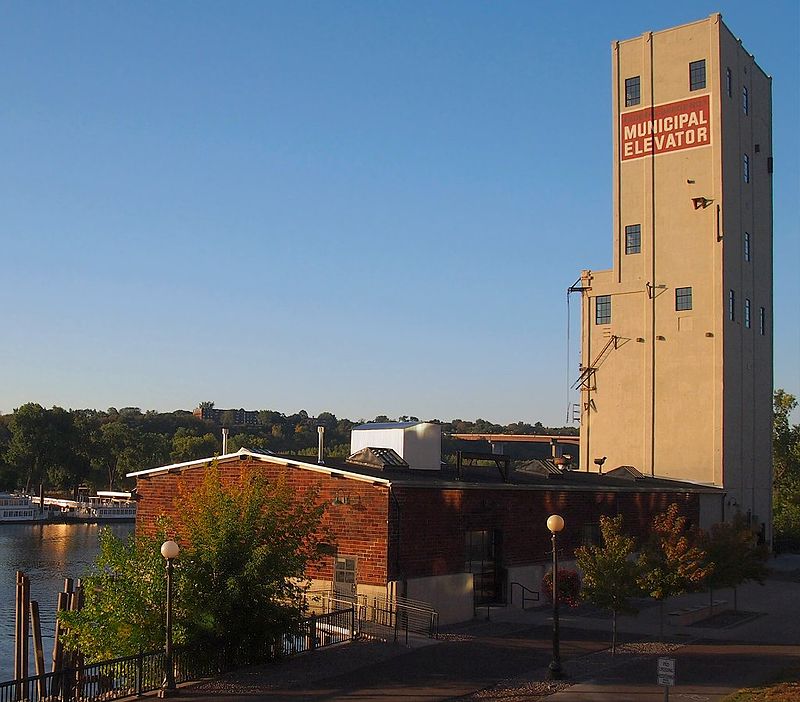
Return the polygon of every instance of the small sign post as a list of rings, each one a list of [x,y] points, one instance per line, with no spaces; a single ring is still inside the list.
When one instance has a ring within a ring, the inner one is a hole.
[[[675,685],[675,667],[676,661],[674,658],[658,657],[657,682],[659,686],[664,686],[664,701],[668,702],[669,698],[669,688]]]

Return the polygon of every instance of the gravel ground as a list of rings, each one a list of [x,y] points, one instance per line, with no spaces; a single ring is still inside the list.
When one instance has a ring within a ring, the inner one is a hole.
[[[469,701],[492,702],[539,702],[548,696],[573,685],[590,679],[602,671],[659,656],[671,654],[685,644],[681,643],[634,642],[618,645],[616,655],[612,656],[609,649],[569,660],[563,667],[569,672],[569,680],[548,680],[548,670],[544,667],[527,675],[505,680],[490,688],[484,689],[462,698],[465,702]]]

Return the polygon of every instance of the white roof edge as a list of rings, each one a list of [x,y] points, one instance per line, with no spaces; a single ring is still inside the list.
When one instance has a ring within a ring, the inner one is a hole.
[[[159,467],[128,473],[125,477],[144,477],[203,465],[213,461],[227,460],[244,455],[264,461],[287,465],[295,465],[314,472],[339,475],[362,482],[379,483],[386,485],[391,485],[391,481],[384,478],[368,476],[343,470],[322,464],[310,463],[298,459],[253,452],[245,448],[242,448],[237,452]]]

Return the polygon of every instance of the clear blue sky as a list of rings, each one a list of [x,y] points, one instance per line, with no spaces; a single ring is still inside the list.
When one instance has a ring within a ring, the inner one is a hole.
[[[204,399],[220,406],[332,413],[356,419],[386,415],[563,423],[567,401],[565,290],[584,268],[605,269],[611,264],[611,188],[610,41],[698,19],[716,10],[774,80],[775,228],[775,383],[800,396],[800,234],[798,1],[751,2],[583,3],[432,1],[424,2],[5,2],[0,5],[1,163],[0,168],[2,324],[0,339],[0,412],[28,401],[72,407],[191,408]],[[577,373],[577,339],[573,337],[570,377]]]

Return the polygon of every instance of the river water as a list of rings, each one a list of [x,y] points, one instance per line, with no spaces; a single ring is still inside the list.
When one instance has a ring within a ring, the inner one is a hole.
[[[58,592],[62,591],[65,577],[79,578],[86,573],[99,551],[98,534],[101,527],[95,524],[1,524],[0,529],[0,682],[13,679],[15,594],[16,571],[21,570],[29,577],[31,585],[31,599],[39,603],[46,670],[50,671],[55,619],[55,610]],[[124,538],[134,530],[132,521],[109,526],[117,537]],[[29,655],[30,674],[34,674],[32,645]]]

